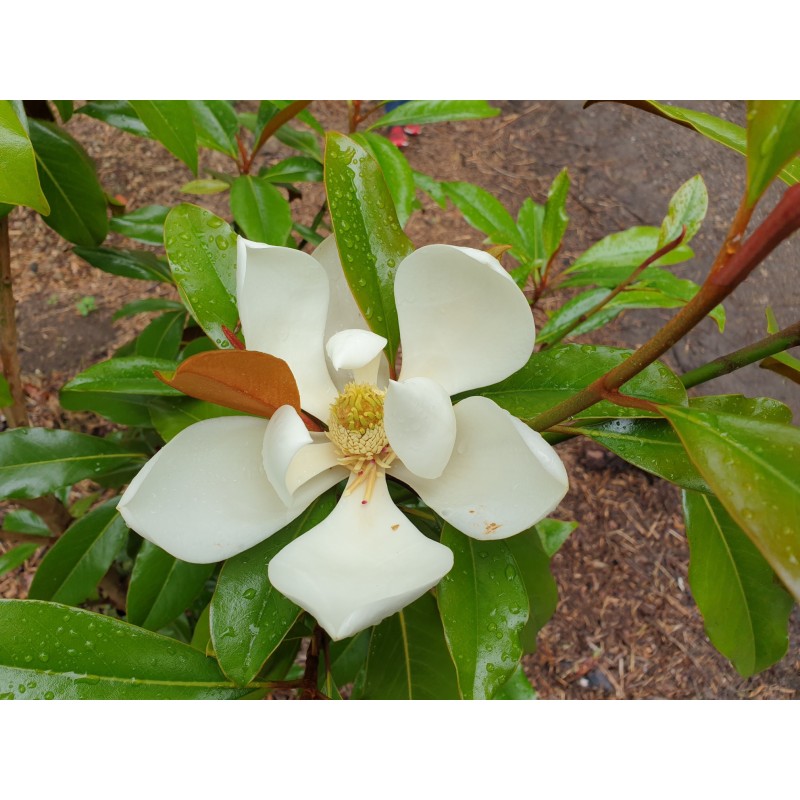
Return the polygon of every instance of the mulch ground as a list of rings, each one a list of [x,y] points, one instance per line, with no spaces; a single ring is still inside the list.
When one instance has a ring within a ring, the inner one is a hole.
[[[793,614],[789,654],[775,667],[745,681],[709,643],[687,581],[688,551],[677,489],[636,469],[591,443],[574,441],[558,447],[571,477],[572,488],[555,516],[579,521],[579,526],[551,562],[560,590],[559,610],[540,635],[538,651],[525,659],[526,671],[542,698],[796,698],[800,692],[800,615]],[[19,210],[11,216],[11,245],[24,375],[32,424],[103,433],[111,426],[92,415],[63,412],[57,402],[58,388],[75,373],[106,357],[145,326],[148,316],[112,322],[113,311],[134,299],[170,293],[170,287],[108,276],[81,261],[35,214]],[[562,256],[567,261],[608,232],[619,229],[621,211],[586,189],[595,167],[573,149],[571,164],[560,163],[561,147],[571,133],[548,123],[556,107],[548,103],[503,103],[504,115],[488,121],[451,123],[427,127],[406,152],[413,167],[442,180],[469,180],[492,191],[514,213],[527,195],[542,203],[550,182],[561,166],[570,166],[573,188],[568,207],[572,221]],[[193,176],[160,146],[78,115],[67,126],[95,159],[108,192],[126,197],[130,210],[152,203],[172,205],[188,199],[224,215],[226,201],[219,197],[188,198],[177,189]],[[482,237],[465,223],[454,209],[442,210],[427,200],[407,228],[416,245],[438,242],[480,247]],[[41,549],[21,568],[0,578],[0,597],[25,597],[41,553]],[[321,102],[311,108],[327,126],[347,130],[344,104]],[[322,199],[321,189],[313,189],[299,202],[309,222]],[[280,144],[270,142],[263,157],[267,164],[289,154]],[[201,168],[224,169],[224,157],[204,151]],[[620,327],[603,333],[603,342],[617,345]],[[77,304],[92,296],[94,309],[83,317]],[[112,246],[133,246],[113,233],[107,243]],[[531,136],[536,136],[536,156],[531,156]]]

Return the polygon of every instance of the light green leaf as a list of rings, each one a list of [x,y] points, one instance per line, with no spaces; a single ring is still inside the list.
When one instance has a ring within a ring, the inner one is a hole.
[[[779,172],[800,152],[800,100],[755,100],[748,102],[747,121],[748,205],[753,206]]]
[[[338,133],[328,133],[325,160],[325,179],[332,224],[345,276],[358,305],[371,329],[388,340],[386,349],[389,362],[393,366],[399,342],[399,328],[394,296],[394,276],[398,265],[414,248],[403,232],[394,210],[393,202],[378,164],[363,147],[351,139]]]
[[[80,144],[64,130],[53,124],[37,120],[30,120],[30,137],[35,151],[41,186],[50,207],[50,214],[42,219],[62,237],[75,244],[90,246],[98,245],[104,240],[108,230],[107,204],[105,194],[99,182],[94,164]]]
[[[0,203],[29,206],[41,214],[50,214],[50,207],[40,184],[35,155],[29,136],[11,101],[4,100],[0,102]]]
[[[177,206],[171,210],[165,223],[165,242],[168,259],[183,302],[194,318],[219,349],[232,348],[222,331],[223,326],[235,331],[239,317],[236,305],[236,235],[225,221],[203,208],[185,203]]]
[[[336,501],[335,494],[328,492],[319,498],[299,517],[280,531],[244,553],[228,559],[223,566],[211,604],[211,629],[215,652],[226,675],[238,684],[245,685],[253,679],[290,630],[301,613],[300,609],[272,586],[267,576],[268,563],[286,545],[321,522],[334,508]]]
[[[524,250],[523,243],[513,218],[497,199],[484,189],[473,184],[462,182],[450,182],[441,184],[448,197],[461,212],[467,222],[486,235],[496,244],[508,244],[517,249]]]
[[[546,555],[550,558],[559,550],[571,533],[577,528],[579,523],[574,521],[565,521],[550,518],[542,520],[534,525],[539,536]]]
[[[131,576],[127,597],[127,618],[130,623],[150,630],[158,630],[170,623],[184,611],[200,593],[215,568],[215,564],[191,564],[176,558],[150,542],[145,541],[138,553]]]
[[[11,406],[13,402],[13,397],[11,393],[10,387],[5,377],[0,373],[0,408]]]
[[[198,145],[216,150],[236,159],[238,155],[238,147],[236,141],[236,134],[239,128],[239,122],[234,108],[227,100],[188,100],[194,122]]]
[[[38,548],[47,543],[43,540],[42,545],[35,543],[24,543],[16,546],[4,553],[0,553],[0,577],[18,568],[29,558],[35,553]]]
[[[381,117],[369,127],[369,131],[383,127],[408,125],[413,124],[429,124],[450,121],[490,118],[498,115],[500,110],[492,107],[484,100],[415,100],[407,102]]]
[[[54,603],[24,600],[0,600],[0,698],[16,699],[234,699],[245,695],[254,688],[235,688],[220,672],[216,662],[189,646],[163,636],[140,629],[110,617]]]
[[[42,518],[37,514],[27,509],[18,509],[6,512],[2,525],[2,531],[22,533],[50,537],[52,533]]]
[[[708,196],[705,184],[701,176],[697,175],[684,183],[675,193],[671,199],[667,214],[661,225],[658,241],[658,249],[677,238],[685,225],[686,231],[682,244],[687,244],[695,235],[699,229],[706,215],[708,204]]]
[[[542,228],[542,235],[545,257],[548,261],[555,254],[559,247],[569,222],[569,218],[566,213],[566,201],[570,186],[570,181],[568,172],[565,167],[555,178],[549,190],[545,207]]]
[[[772,569],[747,536],[735,523],[715,497],[684,491],[684,508],[690,551],[689,580],[693,595],[703,616],[706,630],[714,646],[729,658],[742,676],[748,677],[770,666],[785,655],[788,645],[787,623],[793,604],[792,598],[778,582]]]
[[[188,102],[183,100],[130,100],[130,105],[154,137],[159,141],[174,155],[189,166],[193,173],[197,174],[198,163],[197,142],[193,114]]]
[[[204,195],[208,195],[217,194],[228,190],[232,187],[228,182],[216,179],[197,179],[189,182],[180,187],[180,191],[185,194]]]
[[[124,215],[112,217],[110,221],[110,229],[138,242],[156,246],[164,246],[164,223],[170,208],[159,205],[148,205]]]
[[[30,599],[47,600],[73,605],[79,605],[92,594],[120,551],[127,537],[128,529],[116,509],[119,498],[115,498],[88,513],[70,526],[48,551],[38,567],[28,594]]]
[[[242,175],[235,180],[231,189],[231,210],[238,224],[248,239],[278,246],[284,246],[292,228],[292,218],[289,203],[280,191],[268,180],[247,175]]]
[[[796,597],[800,597],[800,528],[797,523],[800,506],[800,429],[793,426],[724,414],[663,405],[659,410],[675,428],[690,457],[730,515],[751,539],[787,587]]]

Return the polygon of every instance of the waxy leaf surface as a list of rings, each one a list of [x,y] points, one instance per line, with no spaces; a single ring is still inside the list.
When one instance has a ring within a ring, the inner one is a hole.
[[[124,215],[112,217],[109,224],[112,231],[119,233],[135,241],[156,246],[164,246],[164,224],[170,208],[159,205],[150,205],[142,207]]]
[[[800,100],[755,100],[748,103],[747,121],[748,205],[754,205],[774,178],[800,151]]]
[[[242,175],[235,180],[231,189],[231,210],[238,224],[248,239],[277,246],[285,246],[292,227],[291,209],[284,195],[268,179]]]
[[[186,164],[196,175],[198,166],[197,139],[193,114],[188,101],[180,100],[132,100],[128,102],[153,136],[159,141],[174,155]]]
[[[42,214],[49,214],[50,208],[41,187],[37,170],[36,159],[29,135],[22,123],[12,102],[0,99],[0,203],[27,206]]]

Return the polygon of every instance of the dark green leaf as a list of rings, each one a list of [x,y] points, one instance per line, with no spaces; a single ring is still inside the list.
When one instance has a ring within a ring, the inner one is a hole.
[[[112,319],[116,320],[142,313],[157,311],[182,311],[184,307],[181,303],[169,299],[156,297],[134,301],[125,305],[114,314]]]
[[[17,428],[0,434],[0,498],[35,498],[51,493],[56,489],[87,478],[97,479],[130,464],[141,465],[144,460],[141,453],[100,438],[65,430],[36,428]]]
[[[153,425],[164,440],[169,441],[182,430],[197,422],[221,416],[228,416],[241,415],[241,412],[208,402],[186,397],[167,397],[159,398],[156,402],[151,396],[149,406],[150,419]]]
[[[152,135],[145,124],[136,113],[128,101],[122,100],[107,100],[105,101],[92,101],[78,109],[77,113],[85,114],[129,133],[143,137],[152,138]]]
[[[800,429],[793,426],[725,414],[713,413],[687,408],[664,406],[659,409],[675,428],[692,460],[733,519],[746,533],[795,597],[800,597],[800,529],[797,524],[800,505]]]
[[[154,137],[159,141],[174,155],[189,166],[193,173],[197,174],[198,161],[197,142],[193,115],[188,101],[178,100],[131,100],[130,105]]]
[[[116,358],[93,365],[76,376],[64,386],[63,391],[78,392],[106,392],[114,394],[133,394],[178,396],[182,394],[154,376],[156,371],[167,373],[173,372],[176,368],[176,362],[167,359],[139,356],[132,356]]]
[[[51,102],[54,104],[58,111],[62,121],[64,123],[68,122],[74,113],[74,101],[70,100],[52,100]]]
[[[181,204],[171,210],[165,224],[165,241],[167,254],[174,278],[185,305],[198,323],[220,349],[232,348],[222,331],[223,326],[235,331],[239,316],[236,304],[236,235],[227,223],[207,210],[191,204]]]
[[[196,623],[190,643],[192,647],[208,655],[213,655],[213,646],[211,641],[210,622],[210,602],[202,611]]]
[[[163,246],[164,242],[164,223],[170,208],[159,205],[148,205],[124,215],[112,217],[110,221],[110,229],[131,239],[148,245]]]
[[[570,180],[566,167],[555,178],[549,190],[545,207],[542,231],[545,257],[548,261],[556,253],[568,225],[569,219],[566,213],[566,201],[570,186]]]
[[[28,594],[30,599],[47,600],[73,605],[81,604],[92,594],[122,548],[129,530],[116,509],[119,498],[114,499],[93,510],[71,525],[49,550],[38,567]]]
[[[235,159],[238,155],[238,147],[236,141],[236,134],[239,128],[239,122],[234,108],[227,100],[188,100],[194,122],[198,144],[221,152]]]
[[[381,135],[366,133],[351,136],[355,141],[371,153],[377,162],[382,172],[396,209],[400,225],[404,227],[413,211],[416,191],[413,173],[407,160],[400,150],[387,139]]]
[[[316,159],[302,156],[296,156],[285,159],[266,170],[258,176],[275,183],[320,182],[324,177],[322,163]]]
[[[201,592],[214,569],[214,564],[191,564],[177,559],[150,542],[144,541],[138,554],[133,569],[127,596],[127,618],[130,623],[151,630],[158,630],[171,622],[183,612]]]
[[[747,121],[748,205],[753,206],[774,178],[800,151],[800,100],[755,100],[748,103]]]
[[[353,637],[339,641],[330,643],[329,652],[331,662],[330,669],[335,685],[339,687],[355,681],[358,674],[364,667],[368,654],[371,635],[369,630],[364,630]]]
[[[231,210],[236,221],[248,239],[278,246],[284,246],[292,228],[291,210],[288,202],[281,192],[267,179],[244,175],[236,179],[231,189]]]
[[[540,521],[535,526],[545,552],[550,559],[559,550],[569,536],[578,526],[578,522],[553,519],[548,518]]]
[[[573,395],[626,359],[633,351],[603,346],[567,344],[554,347],[534,354],[523,368],[504,381],[489,387],[457,396],[455,401],[473,393],[488,397],[517,417],[528,420]],[[621,388],[622,393],[659,403],[686,404],[686,391],[678,378],[663,364],[655,362]],[[621,416],[656,416],[638,409],[622,408],[604,400],[581,413],[581,417],[615,418]]]
[[[170,283],[172,279],[167,266],[162,259],[149,252],[117,249],[106,247],[79,247],[74,248],[75,253],[93,266],[105,272],[129,278]]]
[[[316,160],[322,162],[323,157],[318,138],[315,134],[307,131],[300,131],[287,124],[277,130],[275,137],[283,144],[289,147],[307,155]]]
[[[248,693],[249,689],[237,689],[221,674],[215,661],[187,645],[100,614],[40,601],[0,600],[0,697],[30,699],[233,699]]]
[[[120,424],[141,427],[152,427],[150,416],[150,408],[154,399],[152,395],[120,393],[111,393],[103,391],[90,391],[62,389],[60,396],[60,402],[63,408],[73,411],[91,411]]]
[[[186,312],[182,310],[165,313],[151,321],[137,338],[135,352],[137,356],[176,360],[179,351],[186,319]]]
[[[667,214],[661,225],[658,241],[658,249],[677,238],[685,225],[686,231],[682,244],[687,244],[695,235],[699,229],[706,215],[708,204],[708,196],[705,184],[701,176],[697,175],[684,183],[676,192],[671,199]]]
[[[0,553],[0,577],[20,567],[26,560],[32,556],[41,545],[34,543],[25,543],[19,545],[4,553]],[[42,544],[47,544],[43,540]]]
[[[512,568],[516,569],[524,587],[523,593],[528,597],[523,604],[527,610],[527,620],[522,620],[523,626],[519,632],[519,641],[524,652],[531,653],[535,651],[538,632],[550,619],[555,612],[558,600],[557,586],[550,570],[550,557],[545,550],[539,533],[535,530],[530,530],[508,538],[504,542],[514,561]]]
[[[13,399],[8,382],[2,374],[0,374],[0,408],[12,405]]]
[[[42,536],[47,537],[51,536],[51,532],[45,522],[38,514],[26,509],[20,509],[7,512],[3,520],[2,527],[3,531],[22,533]]]
[[[439,604],[447,642],[455,663],[461,695],[466,699],[490,699],[516,668],[522,653],[520,638],[529,616],[528,601],[520,567],[506,540],[494,542],[475,541],[445,523],[440,541],[454,552],[454,566],[439,585]],[[532,532],[530,538],[547,563],[537,535]]]
[[[499,109],[491,107],[485,100],[413,100],[407,102],[381,117],[376,122],[370,126],[369,130],[384,127],[414,124],[431,124],[440,122],[488,118],[496,116],[500,113]]]
[[[418,600],[384,621],[372,631],[363,682],[358,693],[359,699],[384,699],[388,700],[411,699],[459,699],[459,692],[455,668],[446,643],[435,599],[428,592]]]
[[[691,492],[684,492],[684,507],[690,551],[689,579],[693,595],[704,618],[706,631],[714,646],[730,659],[741,675],[747,677],[768,667],[784,656],[788,646],[787,623],[794,601],[778,582],[772,569],[747,536],[734,522],[716,498]]]
[[[108,223],[105,194],[98,180],[94,164],[79,143],[65,131],[53,124],[36,120],[30,120],[30,135],[35,151],[42,189],[50,207],[50,214],[43,220],[64,238],[75,244],[89,246],[99,245],[105,238],[108,231]]]
[[[389,363],[393,365],[399,342],[399,328],[394,296],[394,276],[398,265],[414,248],[403,232],[394,211],[392,199],[378,165],[365,149],[348,137],[330,132],[327,139],[325,162],[325,181],[332,223],[345,276],[364,317],[374,332],[386,338]]]
[[[6,216],[17,206],[4,203],[0,203],[0,221]]]
[[[15,205],[26,205],[43,214],[50,214],[50,207],[40,184],[35,155],[29,136],[11,101],[0,100],[0,202]]]
[[[216,655],[225,674],[238,684],[247,684],[258,674],[267,659],[275,650],[293,626],[301,612],[297,606],[272,587],[267,576],[268,563],[284,547],[296,538],[318,524],[332,511],[336,501],[335,496],[329,492],[319,498],[299,517],[280,531],[244,553],[227,560],[223,566],[211,604],[211,629]]]
[[[494,196],[484,189],[473,184],[461,182],[450,182],[441,184],[447,196],[460,211],[468,223],[489,237],[493,243],[510,245],[524,251],[523,243],[516,225],[510,214]]]
[[[521,663],[511,676],[501,687],[495,695],[493,699],[498,700],[536,700],[537,694],[526,675]]]

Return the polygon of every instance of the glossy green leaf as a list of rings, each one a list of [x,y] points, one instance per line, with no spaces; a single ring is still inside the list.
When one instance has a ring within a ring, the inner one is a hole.
[[[51,101],[57,109],[63,123],[69,122],[74,112],[74,100],[53,100]]]
[[[181,298],[193,317],[220,349],[232,348],[222,331],[223,326],[235,331],[239,317],[236,305],[236,235],[227,223],[207,210],[191,204],[179,204],[168,214],[164,229],[167,255]]]
[[[152,134],[127,100],[104,100],[102,101],[92,101],[78,109],[76,113],[81,113],[104,122],[132,134],[143,137],[152,138]]]
[[[248,239],[278,246],[284,246],[292,228],[291,210],[288,202],[282,193],[268,180],[245,175],[235,180],[231,189],[231,210],[237,223]]]
[[[199,421],[224,416],[233,416],[243,414],[241,412],[212,403],[188,397],[161,397],[154,402],[151,396],[149,407],[150,418],[153,425],[164,440],[168,441],[175,437],[180,431]]]
[[[508,244],[523,250],[523,243],[514,220],[501,203],[489,192],[473,184],[462,182],[449,182],[442,184],[445,193],[462,214],[468,223],[489,237],[491,241],[497,244]]]
[[[63,387],[63,391],[80,392],[106,392],[114,394],[133,394],[179,396],[179,392],[166,384],[155,376],[156,371],[167,373],[175,371],[176,365],[172,360],[134,355],[116,358],[95,364],[77,375]]]
[[[528,597],[521,572],[528,564],[520,565],[509,545],[510,539],[493,542],[475,541],[445,523],[440,541],[454,552],[454,568],[443,578],[438,591],[441,616],[449,649],[455,663],[461,695],[466,699],[490,699],[514,671],[522,654],[520,636],[529,618]],[[530,532],[528,540],[547,561],[537,535]]]
[[[74,253],[93,266],[107,273],[135,279],[170,283],[172,279],[167,266],[162,259],[149,252],[118,249],[107,247],[74,247]]]
[[[335,642],[331,642],[329,646],[330,664],[330,671],[335,685],[339,687],[355,681],[360,671],[364,668],[368,654],[371,635],[370,630],[364,630],[350,638]]]
[[[549,190],[545,206],[542,230],[542,234],[545,256],[548,260],[555,254],[559,247],[569,221],[566,211],[566,201],[570,186],[569,173],[565,167],[555,178]]]
[[[50,207],[40,184],[35,154],[30,138],[11,101],[0,100],[0,202],[15,205],[26,205],[43,214],[50,214]]]
[[[793,606],[793,599],[780,584],[770,566],[747,536],[732,519],[715,497],[684,491],[684,508],[690,552],[689,579],[693,595],[703,616],[707,634],[716,648],[731,660],[741,675],[747,677],[770,666],[785,655],[788,645],[787,620]]]
[[[91,411],[120,424],[139,427],[152,427],[150,415],[150,408],[154,400],[153,395],[125,393],[111,393],[103,391],[90,391],[62,389],[59,397],[62,407],[71,411]]]
[[[274,183],[320,182],[324,179],[323,166],[321,162],[314,158],[299,156],[295,156],[283,160],[264,171],[258,176]]]
[[[127,598],[127,619],[131,623],[149,630],[159,630],[179,616],[201,592],[215,568],[215,564],[190,564],[174,557],[150,542],[144,541],[138,554],[131,575]]]
[[[185,194],[204,195],[209,195],[216,194],[230,190],[231,184],[225,181],[214,179],[198,179],[189,182],[180,187],[180,191]]]
[[[485,100],[413,100],[407,102],[381,117],[369,127],[369,130],[390,126],[398,126],[414,124],[431,124],[440,122],[489,118],[499,115],[500,110],[489,105]]]
[[[661,225],[658,242],[659,248],[676,239],[681,234],[682,228],[686,228],[683,243],[687,244],[695,235],[699,229],[706,215],[708,204],[708,196],[706,187],[702,177],[698,174],[686,181],[675,193],[671,199],[666,216]]]
[[[518,573],[523,585],[523,606],[527,611],[527,619],[523,618],[519,636],[519,641],[524,652],[533,653],[536,648],[538,633],[551,618],[556,609],[558,598],[557,586],[550,570],[550,557],[544,547],[539,533],[533,529],[502,540],[513,559],[512,567],[506,567],[506,577],[510,575],[509,569],[513,569]],[[517,602],[519,598],[503,601],[507,603]]]
[[[34,147],[42,190],[50,206],[50,214],[42,219],[64,238],[75,244],[89,246],[99,245],[105,238],[108,231],[107,207],[105,194],[99,182],[94,164],[80,144],[64,130],[53,124],[33,119],[29,121],[31,141]]]
[[[244,553],[228,559],[223,566],[211,604],[211,630],[216,654],[224,673],[237,684],[246,684],[256,676],[267,659],[275,650],[295,623],[302,610],[272,587],[267,576],[268,563],[284,547],[296,538],[318,524],[332,511],[336,501],[334,494],[329,492],[319,498],[299,517],[280,531]]]
[[[161,315],[150,322],[136,340],[135,355],[140,356],[172,360],[176,359],[179,351],[187,314],[183,311],[173,311]]]
[[[565,521],[549,518],[544,519],[537,523],[535,527],[545,552],[550,558],[558,551],[572,532],[577,528],[579,523],[574,521]]]
[[[159,141],[174,155],[186,164],[196,175],[198,164],[197,139],[192,111],[187,100],[130,100],[130,105],[154,137]]]
[[[493,700],[533,700],[537,699],[537,694],[526,675],[521,663],[511,676],[501,687],[495,695]]]
[[[749,205],[753,206],[779,172],[800,152],[800,100],[754,100],[748,102],[747,121],[747,147],[748,179],[747,200]]]
[[[235,699],[247,693],[250,689],[237,688],[224,678],[215,662],[190,646],[103,615],[43,601],[0,600],[0,699]]]
[[[47,543],[43,541],[42,545],[35,543],[24,543],[16,546],[4,553],[0,553],[0,577],[18,568],[29,558],[35,553],[38,548]]]
[[[194,122],[198,145],[219,151],[235,159],[238,155],[238,149],[236,137],[239,127],[239,122],[234,108],[227,100],[189,100],[188,102]]]
[[[314,133],[307,131],[301,131],[286,123],[276,131],[275,136],[281,143],[306,155],[320,162],[324,161],[318,138]]]
[[[134,301],[127,304],[114,313],[112,319],[116,320],[142,313],[146,313],[156,311],[182,311],[184,307],[181,303],[164,298],[156,297]]]
[[[399,342],[399,328],[394,296],[394,276],[398,265],[414,248],[403,232],[394,210],[392,199],[378,164],[363,147],[351,139],[338,133],[328,133],[325,160],[325,180],[332,224],[345,276],[366,321],[374,332],[386,338],[389,363],[393,365]]]
[[[571,276],[577,273],[600,273],[608,269],[624,270],[621,277],[625,277],[659,249],[660,229],[648,226],[641,226],[632,228],[607,236],[587,249],[564,273]],[[687,244],[682,244],[655,262],[653,266],[664,266],[683,262],[693,257],[693,252]]]
[[[514,415],[524,420],[528,420],[573,395],[626,359],[633,351],[604,346],[567,344],[558,346],[533,354],[526,365],[516,373],[498,384],[457,396],[455,400],[476,394],[490,398]],[[686,404],[686,390],[671,370],[659,362],[650,365],[621,388],[623,393],[658,403]],[[638,409],[623,408],[603,400],[580,414],[581,417],[615,418],[621,416],[656,416]]]
[[[92,594],[122,548],[129,530],[115,508],[119,498],[114,499],[93,510],[71,525],[49,550],[39,565],[28,593],[30,599],[47,600],[72,605],[79,605]]]
[[[356,134],[350,137],[367,150],[375,159],[380,167],[395,206],[400,226],[405,226],[414,209],[414,205],[416,190],[413,173],[407,160],[399,149],[383,136],[376,134],[367,133],[365,134]]]
[[[754,418],[777,423],[791,423],[793,414],[791,409],[783,403],[772,398],[763,397],[749,398],[739,394],[731,394],[729,395],[713,395],[690,398],[689,406],[695,409],[717,413],[722,413]]]
[[[164,223],[170,208],[159,205],[147,205],[125,215],[112,217],[109,224],[111,230],[138,242],[155,246],[164,246]]]
[[[17,509],[6,512],[2,524],[2,531],[22,533],[50,537],[52,533],[42,518],[37,514],[27,509]]]
[[[787,587],[796,597],[800,597],[800,528],[797,523],[800,506],[800,429],[794,426],[731,415],[670,406],[664,406],[659,409],[676,430],[690,457],[728,512],[751,539]]]
[[[0,373],[0,408],[10,406],[13,402],[13,397],[11,393],[10,387],[5,377]]]
[[[131,464],[141,465],[144,460],[141,453],[101,438],[59,429],[27,428],[17,428],[0,433],[0,498],[37,498],[51,493],[56,489],[87,478],[96,479]]]
[[[412,699],[442,700],[460,698],[455,667],[447,647],[436,601],[428,592],[413,603],[372,629],[363,681],[357,693],[359,699],[405,700]]]

